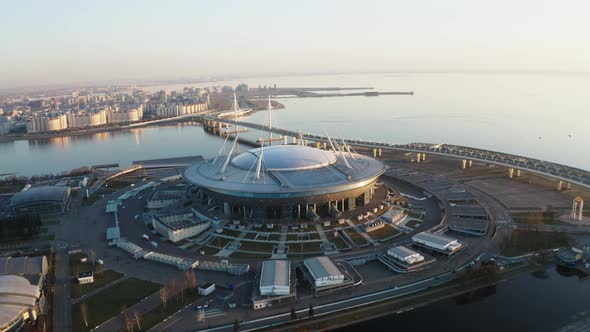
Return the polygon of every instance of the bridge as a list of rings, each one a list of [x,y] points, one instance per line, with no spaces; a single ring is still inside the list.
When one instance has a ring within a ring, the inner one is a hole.
[[[588,171],[556,163],[515,155],[499,152],[462,146],[445,144],[416,143],[404,144],[394,144],[351,139],[342,139],[348,145],[373,149],[393,150],[416,153],[419,160],[429,154],[455,158],[463,160],[463,169],[473,161],[496,165],[508,168],[510,177],[512,177],[515,170],[518,175],[523,171],[558,180],[558,190],[562,189],[564,182],[568,185],[574,184],[590,190],[590,172]],[[268,131],[288,137],[319,142],[328,142],[328,138],[324,136],[272,127],[266,125],[234,120],[226,118],[204,117],[205,120],[250,128],[262,131]]]

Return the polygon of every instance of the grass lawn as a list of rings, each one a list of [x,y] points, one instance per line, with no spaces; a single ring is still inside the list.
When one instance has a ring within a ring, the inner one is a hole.
[[[246,232],[245,239],[255,239],[257,235],[257,233],[253,232],[248,232],[247,234]]]
[[[249,253],[237,251],[235,251],[229,256],[232,258],[244,258],[263,259],[269,258],[271,257],[271,253],[262,254],[261,252],[260,254],[254,253]]]
[[[406,226],[414,229],[418,227],[422,222],[417,220],[411,220],[409,221],[405,224]]]
[[[92,264],[92,263],[86,254],[82,253],[78,253],[76,254],[71,254],[69,257],[69,262],[70,274],[76,276],[81,272],[86,272],[88,271],[95,272],[99,263]],[[81,262],[80,259],[83,258],[87,258],[87,262]]]
[[[219,250],[219,249],[207,246],[203,246],[198,249],[199,254],[202,250],[206,255],[213,255],[220,251]]]
[[[518,223],[535,224],[559,224],[564,225],[565,223],[559,221],[559,218],[557,214],[553,212],[512,212],[511,215],[514,221]]]
[[[134,278],[129,278],[90,297],[85,300],[88,310],[88,314],[89,326],[94,327],[106,321],[112,317],[119,315],[123,306],[129,307],[140,301],[145,297],[159,290],[162,285]],[[73,331],[88,331],[92,328],[85,327],[81,313],[81,302],[72,306],[72,327]]]
[[[144,314],[140,320],[141,326],[141,330],[137,329],[137,324],[135,327],[134,331],[146,331],[153,327],[188,304],[189,304],[198,300],[200,296],[196,294],[187,292],[185,294],[184,301],[176,300],[171,300],[165,307],[161,305],[148,312]],[[196,311],[195,316],[196,318]]]
[[[389,238],[396,235],[400,233],[401,232],[394,228],[387,225],[384,225],[386,226],[376,230],[375,230],[367,234],[371,237],[376,240],[381,240]]]
[[[208,244],[211,246],[217,247],[221,249],[222,248],[228,243],[236,240],[222,237],[216,236],[216,238]]]
[[[361,246],[366,244],[367,243],[366,239],[353,228],[349,228],[344,230],[349,237],[356,245]]]
[[[241,245],[239,248],[239,250],[258,252],[272,252],[272,250],[275,245],[274,243],[251,242],[248,241],[241,241]]]
[[[112,270],[106,270],[99,273],[94,274],[94,283],[81,285],[76,283],[71,286],[71,298],[78,298],[93,291],[102,287],[110,283],[123,277],[123,274],[117,272]]]
[[[274,233],[270,234],[270,235],[268,239],[270,241],[280,241],[280,237],[281,237],[279,233]]]
[[[555,248],[569,245],[569,239],[565,233],[551,232],[541,232],[531,231],[515,230],[512,234],[511,238],[507,246],[502,250],[502,254],[508,256],[514,256],[533,251],[552,248]]]
[[[308,243],[294,244],[289,244],[289,254],[303,253],[318,252],[322,252],[321,247],[321,242],[306,242]]]
[[[233,230],[224,228],[222,233],[220,234],[226,236],[238,238],[241,233],[241,231],[237,230]]]
[[[408,217],[410,217],[418,219],[422,219],[423,214],[422,213],[418,213],[410,210],[406,210],[405,213]]]

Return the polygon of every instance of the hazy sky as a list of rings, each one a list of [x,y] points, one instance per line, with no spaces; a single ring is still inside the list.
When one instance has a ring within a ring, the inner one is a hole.
[[[139,79],[143,78],[170,79],[211,75],[369,71],[494,70],[590,72],[590,1],[544,1],[536,0],[498,1],[457,0],[349,1],[218,1],[111,1],[7,0],[0,3],[0,88],[20,86],[98,80]]]

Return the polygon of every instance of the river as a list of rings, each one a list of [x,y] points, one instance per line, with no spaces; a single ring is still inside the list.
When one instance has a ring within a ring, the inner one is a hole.
[[[272,125],[307,132],[322,133],[325,128],[332,136],[344,136],[396,143],[420,142],[456,144],[508,152],[557,162],[590,170],[590,153],[586,143],[590,141],[590,96],[585,89],[590,83],[590,75],[446,74],[368,74],[364,75],[340,75],[271,77],[242,80],[251,86],[276,84],[280,87],[373,87],[379,91],[415,91],[413,96],[396,95],[367,97],[279,98],[286,108],[274,112]],[[214,156],[223,141],[203,132],[202,128],[189,124],[173,124],[97,134],[0,143],[0,173],[13,172],[23,175],[55,173],[85,165],[116,162],[126,165],[135,160],[191,155]],[[268,113],[264,110],[249,117],[248,121],[268,123]],[[181,89],[184,85],[149,87],[151,91],[163,88]],[[262,133],[250,132],[245,137],[258,138]],[[214,83],[236,85],[237,81]],[[213,83],[199,83],[191,86],[206,86]]]
[[[372,320],[336,330],[340,332],[350,332],[363,330],[372,331],[448,331],[459,332],[466,331],[492,332],[503,331],[507,332],[516,331],[554,332],[575,320],[575,315],[581,313],[590,313],[590,279],[580,279],[577,273],[553,266],[546,270],[520,276],[492,287],[469,293],[450,299],[440,301],[430,305],[401,313]],[[587,327],[590,331],[590,320]]]

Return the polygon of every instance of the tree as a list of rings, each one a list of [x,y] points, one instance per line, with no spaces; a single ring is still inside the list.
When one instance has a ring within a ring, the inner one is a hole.
[[[291,320],[296,320],[297,318],[297,313],[294,306],[292,306],[291,309]]]
[[[141,321],[141,313],[137,309],[133,311],[134,318],[139,330],[141,330],[140,319]]]
[[[91,261],[93,266],[95,265],[96,257],[96,252],[94,250],[90,250],[89,254],[90,258]]]
[[[87,304],[84,302],[82,302],[81,305],[81,312],[83,321],[86,327],[88,327],[88,311]]]
[[[201,309],[197,311],[197,321],[199,322],[203,322],[205,319],[205,315],[203,310]]]
[[[237,319],[234,321],[234,325],[233,328],[234,332],[239,332],[240,330],[240,323]]]
[[[168,286],[165,286],[161,288],[159,292],[160,297],[163,303],[164,308],[165,308],[169,299],[170,293]]]
[[[134,324],[132,319],[130,319],[127,311],[127,307],[124,305],[121,312],[124,322],[126,328],[128,332],[133,332],[134,330]]]
[[[315,314],[313,305],[311,303],[309,306],[308,317],[310,318],[314,318],[314,314]]]
[[[196,275],[194,271],[190,270],[185,272],[185,280],[187,288],[191,290],[194,294],[194,292],[197,287],[197,279]]]

